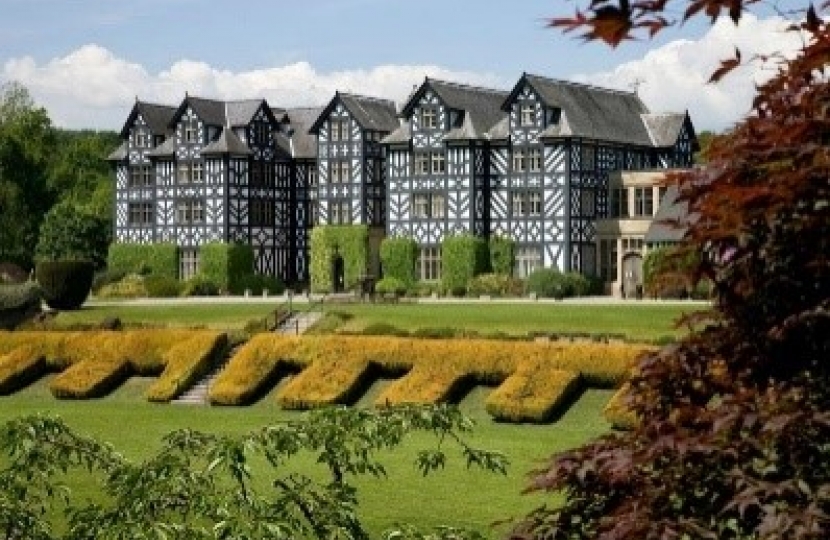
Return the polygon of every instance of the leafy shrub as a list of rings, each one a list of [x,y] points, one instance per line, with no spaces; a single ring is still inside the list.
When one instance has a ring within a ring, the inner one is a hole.
[[[238,293],[246,288],[242,282],[249,279],[254,272],[255,258],[253,249],[250,245],[238,243],[229,244],[216,242],[202,245],[199,249],[200,263],[200,273],[210,281],[216,284],[220,291]]]
[[[276,277],[259,274],[249,274],[238,279],[230,291],[235,294],[243,294],[247,291],[254,295],[260,295],[267,290],[269,294],[278,295],[282,294],[285,290],[285,286],[283,282]]]
[[[381,322],[382,323],[375,323],[368,325],[361,330],[361,334],[365,335],[380,336],[393,336],[404,337],[410,335],[407,331],[390,324]]]
[[[90,261],[77,261],[73,260],[59,261],[44,261],[36,262],[36,276],[45,301],[52,309],[67,310],[78,309],[84,302],[90,293],[94,272],[94,264]]]
[[[574,283],[573,279],[555,269],[547,268],[542,268],[534,271],[526,279],[525,284],[527,292],[534,293],[540,297],[561,299],[574,295]]]
[[[122,280],[127,274],[119,270],[114,270],[106,269],[95,273],[91,289],[93,294],[97,295],[103,287],[116,283]]]
[[[152,274],[165,276],[174,279],[178,278],[178,247],[170,243],[142,244],[132,243],[112,243],[109,248],[107,263],[108,269],[113,272],[121,272],[125,274],[135,274],[145,275]]]
[[[381,242],[380,251],[380,258],[382,263],[384,278],[389,278],[396,279],[404,284],[406,289],[410,287],[417,281],[415,269],[418,253],[418,247],[416,242],[411,238],[386,238]]]
[[[493,273],[508,276],[512,275],[515,262],[515,243],[511,238],[504,236],[491,236],[488,243],[490,262],[490,268]]]
[[[458,332],[456,329],[447,327],[427,327],[425,328],[419,328],[411,332],[410,335],[415,338],[436,339],[451,339],[457,336]]]
[[[504,274],[487,273],[479,275],[470,280],[467,287],[467,293],[471,296],[476,296],[487,295],[496,297],[514,295],[518,290],[521,295],[523,284],[521,281]]]
[[[17,284],[26,282],[29,274],[21,267],[16,264],[8,262],[2,262],[0,265],[0,285],[5,284]]]
[[[183,289],[183,285],[179,280],[159,275],[149,275],[144,278],[144,285],[148,296],[162,298],[176,297],[180,295]]]
[[[343,258],[344,266],[344,280],[345,290],[351,290],[366,271],[369,258],[368,243],[368,227],[364,225],[356,225],[334,226],[329,225],[314,227],[311,232],[310,243],[310,265],[311,291],[315,293],[331,293],[334,289],[332,270],[332,259],[336,251]]]
[[[184,296],[215,296],[219,294],[219,286],[204,275],[200,274],[196,274],[184,283],[184,286],[181,293]]]
[[[489,264],[489,256],[486,241],[481,238],[470,235],[461,235],[446,237],[442,243],[442,284],[445,290],[454,296],[464,296],[469,280],[479,274],[487,271]]]
[[[78,260],[84,260],[92,262],[95,268],[102,268],[105,262],[111,234],[109,223],[105,219],[84,210],[67,199],[56,204],[47,212],[41,225],[37,244],[35,248],[35,261]]]
[[[136,298],[147,297],[148,293],[144,281],[144,277],[138,274],[127,274],[121,279],[112,283],[103,285],[98,291],[97,296],[101,298]]]
[[[7,310],[12,310],[39,305],[40,301],[40,290],[35,282],[25,282],[20,284],[0,284],[0,312]]]
[[[403,295],[406,291],[406,284],[398,278],[392,277],[385,277],[376,283],[375,288],[376,293],[383,294],[388,294]]]

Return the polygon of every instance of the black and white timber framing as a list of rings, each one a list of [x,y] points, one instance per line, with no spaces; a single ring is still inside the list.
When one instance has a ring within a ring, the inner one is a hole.
[[[291,140],[283,133],[290,119],[280,110],[281,122],[265,100],[218,101],[188,96],[175,108],[137,101],[121,132],[124,143],[110,157],[116,168],[115,241],[120,242],[169,242],[181,247],[181,277],[187,277],[198,268],[198,247],[209,242],[249,243],[254,249],[257,272],[291,281],[306,278],[307,252],[301,238],[307,238],[306,224],[299,221],[297,179],[298,161],[291,153]]]
[[[688,114],[651,114],[635,94],[524,74],[510,92],[470,87],[427,78],[402,108],[403,126],[382,141],[388,150],[388,235],[413,237],[422,247],[438,246],[447,234],[470,233],[484,237],[500,235],[512,238],[517,246],[519,276],[541,266],[593,275],[596,271],[595,221],[607,214],[609,171],[689,167],[698,144]]]
[[[116,168],[115,233],[116,242],[175,242],[191,265],[200,245],[213,241],[249,243],[255,250],[257,271],[291,282],[309,279],[309,233],[314,224],[365,224],[381,235],[410,237],[420,245],[423,258],[440,261],[440,243],[449,235],[505,236],[514,240],[517,248],[516,273],[521,277],[541,266],[593,275],[597,274],[596,221],[608,216],[608,173],[690,167],[699,145],[688,113],[652,114],[636,94],[524,74],[511,90],[481,88],[427,78],[415,88],[397,115],[391,101],[338,92],[324,108],[272,109],[265,100],[217,101],[187,96],[177,108],[137,101],[121,132],[123,143],[110,157]],[[420,274],[434,280],[435,269]],[[183,278],[189,268],[183,257]]]
[[[400,126],[395,106],[392,101],[337,92],[315,121],[310,131],[317,137],[318,148],[317,187],[314,197],[316,201],[316,222],[322,225],[361,224],[384,229],[386,224],[386,170],[385,157],[380,140]]]

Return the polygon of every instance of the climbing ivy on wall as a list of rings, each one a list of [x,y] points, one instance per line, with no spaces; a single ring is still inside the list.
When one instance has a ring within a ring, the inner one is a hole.
[[[360,277],[365,274],[368,262],[368,227],[364,225],[347,225],[343,226],[317,226],[312,230],[310,243],[311,261],[310,273],[311,283],[311,291],[315,293],[326,293],[333,292],[334,288],[332,269],[332,261],[336,254],[343,258],[344,268],[344,286],[346,290],[353,288],[357,283]]]

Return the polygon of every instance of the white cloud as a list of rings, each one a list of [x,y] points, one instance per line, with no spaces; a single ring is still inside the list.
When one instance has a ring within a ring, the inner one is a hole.
[[[450,70],[436,65],[382,65],[375,68],[320,72],[307,62],[243,71],[221,70],[198,60],[180,59],[159,73],[150,73],[141,65],[119,57],[100,45],[88,44],[62,57],[39,64],[31,57],[12,58],[0,69],[0,80],[17,80],[28,88],[37,102],[47,108],[56,125],[77,128],[85,127],[119,129],[136,96],[149,101],[178,104],[185,93],[220,99],[266,98],[273,106],[286,107],[326,104],[336,90],[389,98],[399,103],[427,76],[491,87],[510,88],[519,76],[522,66],[516,66],[516,73],[501,75]],[[677,40],[652,50],[639,60],[623,64],[608,72],[577,75],[574,79],[598,85],[630,90],[634,81],[639,81],[639,94],[650,109],[656,112],[689,110],[698,129],[725,129],[749,111],[755,84],[771,76],[773,71],[748,67],[737,70],[715,85],[705,83],[721,60],[732,55],[736,45],[746,58],[781,51],[795,51],[799,45],[796,35],[782,30],[786,23],[778,18],[759,19],[747,13],[737,28],[725,20],[714,25],[699,40]],[[500,73],[502,66],[494,66],[494,72]]]
[[[758,62],[752,62],[733,71],[715,85],[706,83],[721,61],[734,56],[735,46],[740,50],[744,61],[759,55],[771,55],[782,51],[791,56],[801,45],[796,33],[784,31],[789,22],[776,18],[761,19],[746,13],[737,27],[724,18],[711,27],[705,35],[698,40],[677,40],[650,51],[642,59],[623,64],[608,72],[578,75],[573,79],[601,86],[630,90],[637,84],[639,95],[652,112],[688,110],[698,130],[711,129],[719,131],[729,127],[749,112],[756,85],[769,79],[776,72],[768,63],[765,68]]]
[[[119,129],[137,95],[143,100],[177,105],[188,91],[192,95],[221,99],[266,98],[272,106],[285,107],[325,105],[337,90],[389,98],[399,103],[427,76],[485,86],[504,87],[514,82],[501,80],[495,75],[451,70],[433,65],[385,65],[366,70],[347,70],[322,73],[306,62],[298,62],[284,66],[237,72],[216,69],[207,63],[185,59],[177,61],[167,69],[155,74],[150,73],[142,66],[117,57],[111,51],[91,43],[63,57],[39,65],[30,57],[13,59],[4,64],[1,79],[19,81],[30,90],[36,102],[45,107],[56,125],[75,128]]]

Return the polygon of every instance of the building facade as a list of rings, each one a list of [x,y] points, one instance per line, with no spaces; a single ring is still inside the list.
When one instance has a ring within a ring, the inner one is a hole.
[[[265,100],[223,102],[187,96],[177,108],[136,102],[121,132],[124,142],[110,157],[116,171],[115,242],[174,243],[180,248],[179,276],[185,280],[199,271],[199,246],[211,242],[246,243],[253,247],[257,272],[292,281],[303,278],[304,245],[297,238],[308,237],[298,209],[297,168],[290,139],[285,132],[290,120],[282,110],[283,121],[279,121]]]

